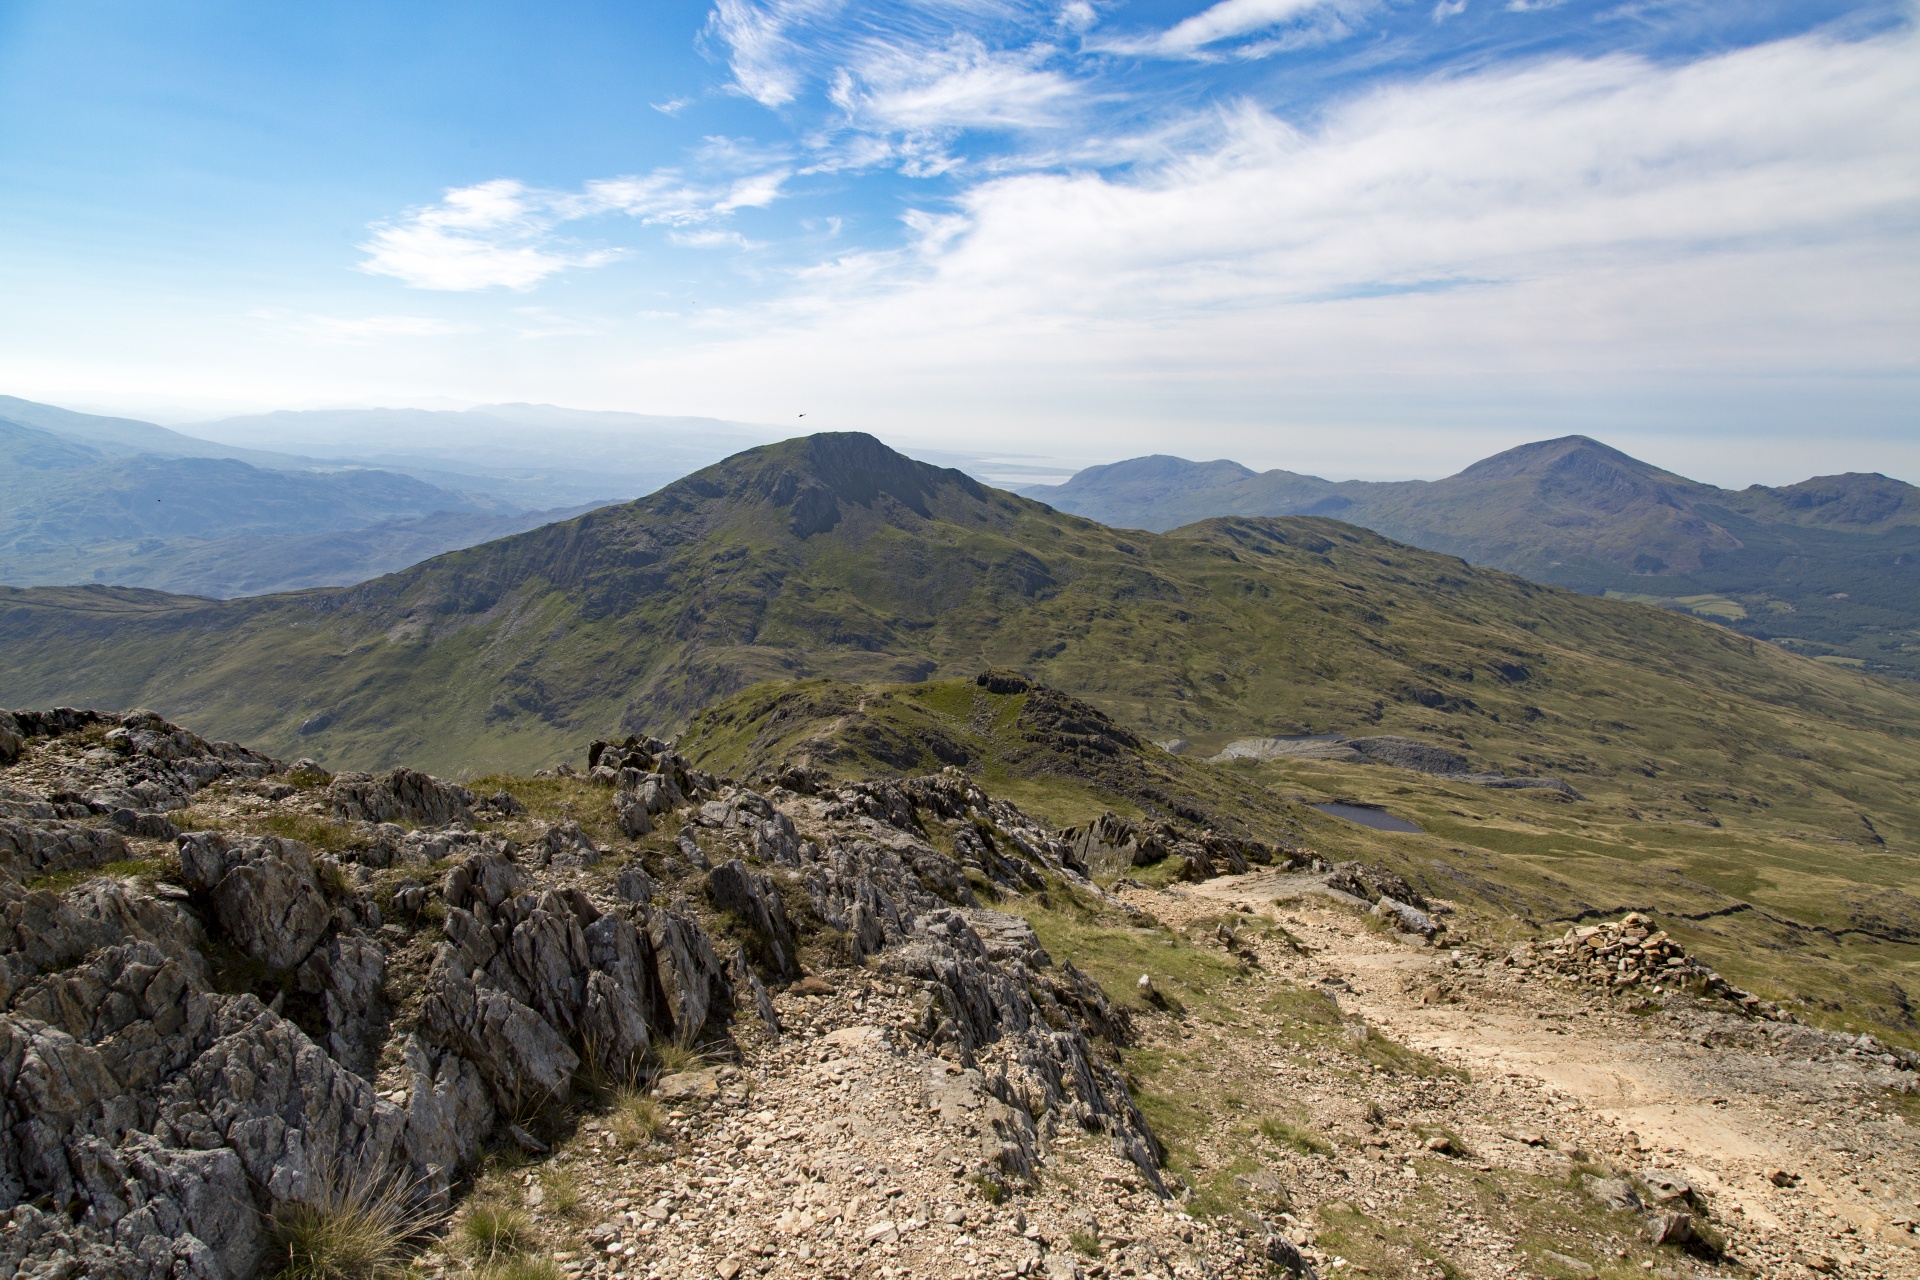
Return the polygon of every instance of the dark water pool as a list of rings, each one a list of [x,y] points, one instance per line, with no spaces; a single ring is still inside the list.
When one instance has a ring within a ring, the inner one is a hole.
[[[1336,803],[1323,803],[1310,806],[1323,813],[1344,819],[1374,830],[1404,833],[1420,833],[1423,829],[1411,822],[1377,808]]]

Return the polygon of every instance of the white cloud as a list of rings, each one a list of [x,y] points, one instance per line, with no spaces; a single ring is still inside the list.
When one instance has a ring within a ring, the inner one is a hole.
[[[764,208],[773,203],[781,194],[781,187],[791,175],[787,170],[775,170],[742,178],[733,183],[726,196],[713,205],[715,212],[729,212],[742,208]]]
[[[416,288],[446,291],[474,291],[497,287],[524,291],[567,269],[599,267],[619,259],[621,249],[588,249],[568,245],[557,232],[563,224],[618,213],[646,224],[685,227],[708,223],[742,208],[762,208],[776,200],[789,173],[783,169],[741,176],[722,187],[699,187],[670,172],[595,180],[575,192],[536,189],[506,178],[448,191],[438,204],[410,210],[398,219],[373,225],[371,238],[360,247],[368,256],[359,266],[367,273],[392,277]],[[748,243],[741,237],[718,240],[697,243]]]
[[[736,231],[726,230],[704,230],[700,231],[673,231],[668,234],[669,241],[679,246],[693,248],[733,248],[743,250],[764,247],[762,243],[749,240]]]
[[[1155,35],[1144,38],[1114,38],[1099,42],[1096,46],[1115,53],[1181,58],[1210,58],[1223,56],[1217,45],[1289,25],[1304,28],[1289,35],[1251,42],[1228,50],[1234,57],[1255,58],[1347,32],[1342,14],[1365,5],[1368,0],[1220,0],[1212,6]]]
[[[359,247],[369,255],[360,268],[371,274],[390,276],[419,289],[469,291],[498,286],[524,290],[565,269],[603,265],[619,256],[614,250],[568,251],[552,244],[551,230],[560,217],[551,193],[536,191],[513,179],[499,179],[463,188],[450,189],[438,205],[410,210],[398,220],[373,225],[371,239]]]
[[[976,184],[952,212],[914,217],[915,245],[899,253],[853,253],[804,274],[793,297],[758,319],[736,310],[710,344],[637,367],[635,385],[715,386],[733,368],[786,395],[857,397],[871,422],[1021,425],[1133,413],[1161,423],[1228,411],[1257,419],[1307,386],[1341,385],[1348,399],[1395,380],[1603,379],[1609,387],[1652,376],[1765,378],[1909,371],[1920,328],[1920,58],[1913,34],[1856,43],[1805,37],[1672,66],[1632,58],[1558,59],[1377,89],[1335,109],[1309,131],[1248,105],[1220,119],[1211,144],[1130,174],[1028,173]],[[735,416],[768,411],[744,395],[724,407]]]
[[[841,0],[773,0],[769,3],[755,3],[751,0],[717,0],[708,20],[707,31],[728,47],[727,59],[737,90],[768,107],[778,107],[794,100],[805,76],[795,57],[792,30],[839,11],[843,6]]]
[[[1230,115],[1217,145],[1123,180],[1094,174],[1029,174],[980,184],[963,199],[969,228],[941,258],[939,273],[916,288],[987,290],[1009,306],[1083,315],[1270,304],[1460,280],[1507,281],[1606,273],[1614,265],[1896,232],[1920,209],[1920,90],[1913,37],[1858,44],[1799,39],[1670,68],[1627,57],[1558,61],[1382,89],[1350,103],[1309,134],[1249,105]]]
[[[1069,77],[1041,65],[1056,51],[1043,45],[1012,51],[994,51],[973,35],[961,35],[939,49],[905,48],[887,45],[871,45],[851,68],[843,69],[829,97],[854,120],[882,132],[936,131],[967,128],[1034,129],[1060,124],[1080,89]]]

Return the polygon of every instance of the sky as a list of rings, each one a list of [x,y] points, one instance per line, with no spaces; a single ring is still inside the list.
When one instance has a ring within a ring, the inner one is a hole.
[[[879,434],[897,443],[1084,464],[1157,451],[1363,478],[1443,475],[1501,447],[1579,431],[1716,484],[1777,483],[1846,469],[1920,478],[1920,47],[1911,0],[908,0],[702,0],[248,4],[198,0],[0,0],[0,393],[181,422],[265,409],[357,405],[446,407],[513,400]]]

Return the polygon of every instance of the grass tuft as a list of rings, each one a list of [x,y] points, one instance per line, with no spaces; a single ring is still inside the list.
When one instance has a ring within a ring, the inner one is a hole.
[[[480,1280],[561,1280],[562,1270],[550,1256],[512,1255],[481,1265],[476,1273]]]
[[[697,1069],[709,1063],[709,1055],[704,1051],[693,1046],[665,1040],[653,1043],[650,1050],[652,1059],[662,1073],[668,1074]]]
[[[543,1207],[555,1215],[565,1217],[571,1216],[579,1210],[583,1199],[583,1187],[579,1174],[572,1169],[558,1166],[551,1166],[541,1175],[541,1185],[544,1196]]]
[[[393,1280],[408,1271],[408,1261],[438,1219],[414,1205],[409,1184],[395,1180],[373,1183],[355,1181],[335,1172],[321,1175],[322,1192],[314,1203],[289,1203],[275,1212],[267,1224],[278,1264],[274,1274],[282,1280]]]
[[[1098,1236],[1091,1232],[1083,1229],[1072,1232],[1069,1237],[1069,1243],[1075,1251],[1090,1259],[1099,1258],[1104,1254],[1104,1248]]]
[[[612,1131],[617,1142],[626,1147],[641,1147],[651,1142],[665,1123],[665,1114],[659,1103],[638,1089],[626,1088],[616,1094],[612,1112]]]
[[[1330,1155],[1334,1149],[1325,1139],[1310,1129],[1296,1125],[1278,1116],[1269,1116],[1260,1120],[1257,1126],[1260,1133],[1271,1141],[1305,1155]]]
[[[523,1252],[531,1237],[533,1224],[525,1210],[494,1200],[482,1200],[471,1205],[461,1225],[461,1234],[475,1255],[489,1262]]]

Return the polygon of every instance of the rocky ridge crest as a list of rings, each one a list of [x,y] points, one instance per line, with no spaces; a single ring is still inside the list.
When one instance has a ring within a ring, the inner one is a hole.
[[[739,1032],[777,1039],[784,1033],[768,991],[801,979],[810,963],[865,964],[911,991],[916,1015],[899,1033],[953,1061],[990,1101],[978,1122],[978,1177],[1031,1180],[1064,1132],[1099,1135],[1161,1195],[1160,1148],[1112,1061],[1129,1019],[1070,963],[1055,964],[1020,919],[983,908],[982,894],[1043,892],[1051,882],[1098,895],[1073,844],[957,774],[848,786],[793,772],[758,792],[697,771],[657,740],[594,744],[588,774],[626,847],[599,842],[578,821],[534,821],[508,792],[488,796],[411,771],[340,775],[201,738],[152,714],[61,710],[0,715],[0,1214],[0,1268],[12,1275],[243,1278],[266,1264],[277,1214],[338,1199],[344,1186],[394,1188],[428,1213],[443,1213],[489,1142],[541,1149],[593,1081],[648,1078],[668,1046],[726,1059]]]

